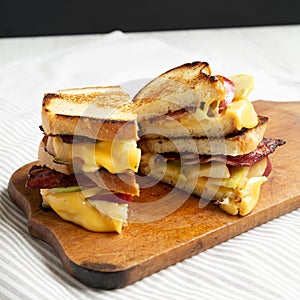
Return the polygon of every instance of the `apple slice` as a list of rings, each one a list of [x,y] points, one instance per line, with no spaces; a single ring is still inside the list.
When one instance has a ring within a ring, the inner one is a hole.
[[[209,184],[217,186],[222,186],[227,188],[231,188],[235,189],[240,183],[244,177],[245,173],[245,167],[232,167],[230,168],[231,176],[230,178],[216,179],[218,178],[209,178],[208,183],[209,181]]]
[[[235,92],[235,84],[229,79],[223,76],[218,76],[218,78],[222,78],[226,93],[225,94],[225,99],[219,102],[219,113],[220,113],[225,110],[226,110],[227,106],[231,103],[234,98]]]
[[[197,177],[218,178],[230,178],[231,176],[230,172],[226,164],[217,162],[213,162],[206,164],[184,165],[182,166],[184,174],[190,179]]]
[[[229,79],[230,80],[234,83],[235,88],[234,92],[234,96],[233,100],[247,99],[249,95],[254,88],[254,80],[252,76],[247,74],[237,74],[239,75],[230,76]]]
[[[254,166],[249,167],[247,175],[248,178],[254,177],[258,177],[265,176],[266,171],[268,167],[268,157],[264,157],[263,159],[253,165]]]
[[[267,165],[264,173],[263,176],[268,177],[272,170],[272,165],[270,160],[268,156],[267,157]]]
[[[89,200],[88,198],[89,203],[94,207],[102,214],[107,216],[115,220],[126,223],[127,217],[128,204],[121,204],[109,201],[103,200]]]

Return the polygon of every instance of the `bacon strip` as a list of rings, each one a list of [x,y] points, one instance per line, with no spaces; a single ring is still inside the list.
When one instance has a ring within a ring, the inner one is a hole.
[[[285,144],[286,142],[284,140],[280,139],[267,138],[263,138],[263,139],[255,150],[247,154],[243,155],[236,156],[214,155],[213,156],[207,155],[199,155],[195,153],[185,153],[181,154],[181,160],[182,164],[187,165],[198,164],[196,163],[205,164],[214,161],[222,162],[228,165],[233,166],[241,166],[248,167],[252,166],[259,161],[264,157],[274,152],[277,147]],[[166,159],[169,160],[180,160],[180,154],[172,152],[173,153],[164,153],[160,154]]]
[[[82,185],[86,187],[94,187],[95,183],[84,175],[80,173],[75,175],[76,174],[67,175],[56,171],[49,168],[45,166],[41,166],[35,165],[29,171],[28,175],[28,179],[26,183],[26,188],[33,189],[49,189],[58,187],[62,187],[77,186],[78,182]]]

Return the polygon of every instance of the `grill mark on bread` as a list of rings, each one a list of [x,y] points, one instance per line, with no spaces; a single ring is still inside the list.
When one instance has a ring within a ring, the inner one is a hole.
[[[218,81],[218,79],[214,76],[209,76],[209,81],[212,82]]]
[[[46,93],[48,94],[44,94],[43,103],[42,101],[42,106],[44,107],[49,104],[50,100],[56,98],[57,98],[63,99],[64,98],[59,95],[60,94],[50,93]],[[46,111],[50,111],[46,108],[45,107]]]
[[[195,62],[187,63],[186,63],[180,66],[176,67],[173,68],[167,71],[160,75],[161,76],[163,76],[175,71],[176,70],[182,70],[186,69],[188,70],[192,68],[193,69],[199,68],[199,73],[201,73],[203,72],[209,75],[211,74],[211,70],[208,63],[207,62],[193,61]]]
[[[169,111],[176,111],[184,107],[199,106],[201,100],[206,103],[214,100],[218,101],[224,99],[225,91],[223,84],[218,80],[216,76],[211,76],[211,71],[208,63],[196,61],[198,62],[187,63],[169,70],[151,81],[134,96],[133,101],[135,107],[135,111],[138,115],[139,120],[144,119],[149,119],[147,113],[152,114],[152,116],[165,114]],[[179,100],[178,94],[183,96],[182,100]],[[163,105],[161,105],[162,99],[165,100]],[[207,90],[207,93],[203,93],[202,90]]]

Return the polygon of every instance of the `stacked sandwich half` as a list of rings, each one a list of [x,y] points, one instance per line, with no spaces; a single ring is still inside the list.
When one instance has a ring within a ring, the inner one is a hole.
[[[247,98],[253,87],[253,78],[247,75],[238,75],[228,78],[221,76],[212,76],[210,67],[207,63],[195,62],[177,67],[164,73],[149,83],[137,94],[133,100],[138,117],[140,141],[139,145],[142,150],[140,169],[142,173],[208,200],[213,200],[224,210],[233,215],[245,215],[252,211],[256,204],[259,196],[261,184],[265,182],[271,170],[271,166],[268,157],[278,146],[284,144],[283,140],[263,137],[269,118],[257,115],[252,104]]]
[[[140,151],[137,147],[137,123],[136,116],[131,112],[129,96],[119,87],[100,87],[64,90],[44,95],[42,110],[42,130],[44,134],[39,150],[39,163],[30,170],[26,187],[39,189],[43,199],[43,207],[49,206],[60,216],[64,219],[78,224],[89,230],[101,232],[110,231],[121,232],[122,228],[126,224],[128,203],[133,195],[139,195],[139,188],[136,182],[134,173],[138,170],[140,159]]]

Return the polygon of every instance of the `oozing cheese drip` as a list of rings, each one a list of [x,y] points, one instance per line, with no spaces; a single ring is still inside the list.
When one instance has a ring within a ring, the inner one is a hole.
[[[257,114],[256,113],[252,104],[249,100],[245,99],[240,100],[232,102],[228,107],[225,114],[227,116],[231,116],[235,119],[236,125],[237,130],[241,130],[243,128],[252,128],[256,126],[258,122]]]
[[[121,234],[122,226],[127,224],[126,220],[127,218],[127,204],[118,204],[100,200],[87,200],[86,197],[82,191],[62,193],[56,193],[51,191],[51,189],[41,189],[40,191],[44,203],[49,205],[61,218],[79,225],[91,231],[100,232],[111,232],[115,231]],[[96,201],[98,202],[93,205],[89,202]],[[104,214],[108,211],[110,211],[110,216]],[[105,208],[103,213],[100,208]],[[118,218],[111,218],[116,215]]]
[[[98,141],[94,143],[84,142],[69,144],[65,143],[58,137],[53,137],[53,145],[57,160],[70,163],[76,161],[73,159],[79,158],[83,162],[82,169],[85,172],[93,172],[103,167],[113,174],[126,172],[127,170],[131,170],[135,172],[138,170],[141,152],[137,147],[135,140],[123,141]]]
[[[259,177],[251,177],[244,181],[244,184],[221,202],[219,203],[221,209],[232,215],[241,214],[239,215],[244,216],[250,213],[256,205],[259,197],[260,192],[260,188],[263,183],[267,181],[267,177],[261,176]]]
[[[198,122],[202,120],[207,120],[205,121],[210,123],[206,126],[215,125],[220,125],[232,122],[232,119],[235,123],[237,131],[243,128],[252,128],[256,126],[258,122],[257,115],[252,104],[249,100],[245,99],[240,99],[242,100],[235,101],[229,104],[225,112],[216,118],[209,117],[205,112],[198,108],[194,116],[195,116],[194,122]],[[187,116],[189,124],[192,120],[192,116]],[[185,125],[183,117],[180,122]]]

